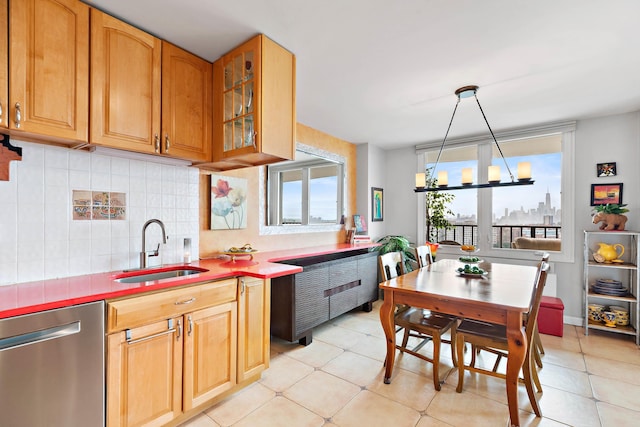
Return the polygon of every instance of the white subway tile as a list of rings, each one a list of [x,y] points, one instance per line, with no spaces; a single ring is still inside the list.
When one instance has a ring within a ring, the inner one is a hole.
[[[25,282],[43,280],[44,278],[44,261],[43,257],[36,258],[32,257],[30,258],[23,258],[18,262],[17,281],[20,282]]]
[[[114,175],[119,175],[130,176],[130,160],[125,158],[111,157],[111,173]]]
[[[90,189],[91,183],[91,174],[89,171],[71,170],[69,172],[69,185],[71,190],[79,190]]]
[[[91,154],[91,170],[93,173],[110,174],[111,172],[111,157],[95,154]]]
[[[65,148],[59,147],[50,146],[46,146],[44,154],[44,168],[54,168],[61,169],[65,171],[69,169],[69,150]]]

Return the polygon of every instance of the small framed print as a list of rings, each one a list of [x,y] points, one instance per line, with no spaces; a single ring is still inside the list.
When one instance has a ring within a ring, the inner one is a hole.
[[[371,214],[372,222],[383,221],[383,189],[381,188],[371,187]]]
[[[598,163],[597,166],[597,177],[607,177],[616,176],[617,172],[616,167],[616,163],[614,162],[610,162],[606,163]]]
[[[622,204],[622,191],[623,183],[618,183],[614,184],[591,184],[591,206],[594,206],[608,204]]]

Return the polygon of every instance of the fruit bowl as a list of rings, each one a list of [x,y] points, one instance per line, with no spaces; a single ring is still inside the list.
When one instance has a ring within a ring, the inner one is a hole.
[[[475,245],[461,245],[460,249],[464,252],[471,254],[479,251]]]
[[[463,267],[459,267],[456,271],[460,276],[467,277],[482,277],[487,274],[487,271],[483,270],[484,269],[477,267],[479,266],[471,266],[467,264]]]

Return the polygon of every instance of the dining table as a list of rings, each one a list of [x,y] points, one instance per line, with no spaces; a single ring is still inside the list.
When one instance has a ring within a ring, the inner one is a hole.
[[[442,259],[424,267],[380,283],[384,298],[380,311],[380,317],[386,340],[386,355],[384,383],[391,383],[396,351],[396,331],[394,325],[394,314],[396,305],[406,305],[417,308],[427,309],[464,318],[479,320],[507,326],[508,353],[506,372],[506,388],[509,413],[512,426],[519,426],[518,399],[518,380],[520,371],[526,358],[528,344],[523,326],[523,315],[528,312],[537,271],[535,266],[530,266],[490,262],[481,262],[477,265],[485,272],[481,274],[467,274],[457,271],[466,264],[456,259]]]

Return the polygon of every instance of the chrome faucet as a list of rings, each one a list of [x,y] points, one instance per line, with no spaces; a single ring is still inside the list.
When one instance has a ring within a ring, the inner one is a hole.
[[[157,223],[161,227],[163,239],[163,243],[166,244],[167,238],[164,225],[162,221],[158,219],[151,219],[146,222],[143,226],[142,231],[142,250],[140,253],[140,268],[146,268],[147,266],[148,257],[154,257],[159,255],[160,242],[155,250],[146,251],[146,230],[148,226],[152,223]]]

